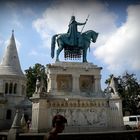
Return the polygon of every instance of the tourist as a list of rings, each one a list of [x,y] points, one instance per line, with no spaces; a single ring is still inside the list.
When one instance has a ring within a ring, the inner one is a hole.
[[[31,119],[28,119],[27,124],[27,130],[29,131],[31,127]]]
[[[67,121],[65,117],[61,115],[58,115],[54,116],[54,117],[52,121],[52,127],[51,131],[47,133],[44,137],[44,140],[57,140],[58,133],[62,133],[65,127],[65,123],[67,123]]]

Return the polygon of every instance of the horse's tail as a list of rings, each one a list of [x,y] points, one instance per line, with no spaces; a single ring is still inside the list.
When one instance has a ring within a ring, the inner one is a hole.
[[[51,40],[51,57],[54,58],[55,46],[56,41],[56,37],[59,35],[57,34],[53,36]]]

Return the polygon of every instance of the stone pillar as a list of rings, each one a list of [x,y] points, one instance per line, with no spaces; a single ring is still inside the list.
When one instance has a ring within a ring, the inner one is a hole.
[[[21,82],[19,81],[18,81],[17,86],[17,94],[20,94],[21,96],[21,88],[22,90],[21,86]]]
[[[47,108],[47,103],[46,99],[41,99],[37,98],[39,99],[32,98],[33,103],[32,104],[32,120],[31,131],[34,132],[41,132],[46,131],[48,125],[48,121]]]
[[[109,126],[113,128],[120,129],[118,130],[123,129],[123,121],[122,106],[121,99],[119,98],[115,98],[117,99],[109,99],[109,116],[107,117],[110,117],[110,122]]]
[[[95,88],[94,88],[96,93],[100,92],[101,90],[101,86],[100,82],[101,76],[100,75],[96,75],[94,76],[95,82]]]
[[[77,74],[78,75],[73,75],[72,79],[73,77],[72,82],[72,91],[75,92],[79,92],[80,91],[79,86],[79,77],[81,77]]]
[[[57,90],[56,76],[55,74],[49,74],[48,77],[48,90],[47,88],[48,92],[53,92],[51,91]]]
[[[3,80],[0,80],[0,94],[4,93],[4,85],[5,87]]]

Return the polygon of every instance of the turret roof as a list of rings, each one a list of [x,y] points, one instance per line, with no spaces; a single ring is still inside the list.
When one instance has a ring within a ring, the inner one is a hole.
[[[12,29],[12,34],[10,40],[10,41],[5,51],[2,61],[0,65],[0,75],[13,75],[24,76],[23,72],[22,72],[20,64],[18,55],[14,36],[14,32]]]

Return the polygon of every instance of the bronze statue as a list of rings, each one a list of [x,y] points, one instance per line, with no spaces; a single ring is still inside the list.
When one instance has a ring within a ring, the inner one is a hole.
[[[78,44],[78,39],[79,39],[81,35],[80,36],[80,32],[78,32],[77,27],[79,25],[85,25],[86,23],[87,22],[83,23],[80,23],[75,20],[75,16],[72,16],[69,24],[69,28],[67,33],[68,35],[69,40],[71,43],[70,42],[71,46],[77,46]]]
[[[57,34],[52,37],[51,48],[51,55],[52,59],[54,57],[55,45],[55,44],[57,40],[58,48],[56,55],[56,61],[59,61],[59,56],[60,52],[64,49],[64,52],[65,58],[75,59],[77,58],[81,58],[82,55],[83,57],[83,62],[87,62],[87,50],[90,46],[90,43],[91,41],[95,43],[98,36],[98,35],[99,34],[92,30],[88,30],[88,31],[82,33],[77,31],[77,26],[80,25],[85,25],[87,21],[87,19],[86,18],[86,22],[82,23],[75,21],[75,16],[72,16],[69,24],[69,28],[67,33],[61,34]]]

